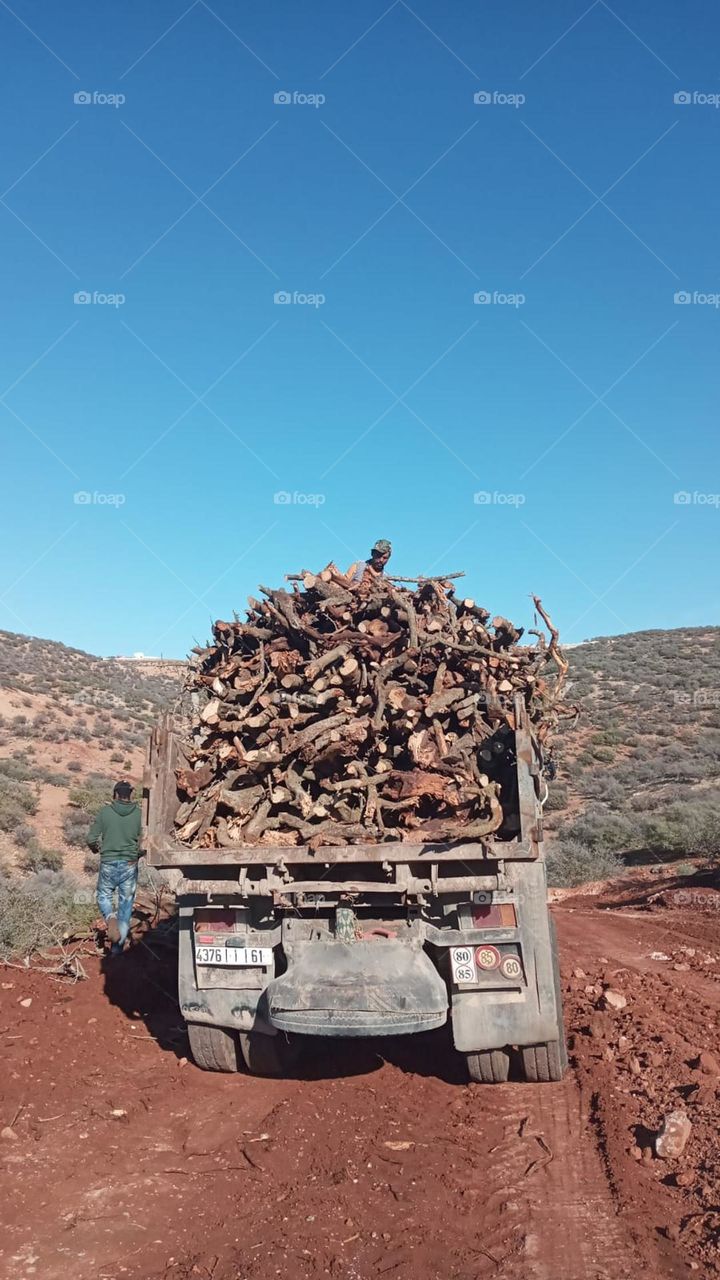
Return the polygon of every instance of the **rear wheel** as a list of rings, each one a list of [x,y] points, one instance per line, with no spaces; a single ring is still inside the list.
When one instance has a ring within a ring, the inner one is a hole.
[[[247,1069],[253,1075],[280,1077],[288,1073],[296,1062],[299,1050],[297,1044],[288,1040],[283,1033],[272,1036],[257,1032],[240,1032],[239,1037],[241,1054]]]
[[[468,1073],[472,1081],[480,1083],[502,1083],[507,1081],[509,1072],[509,1054],[504,1050],[489,1050],[466,1055]]]
[[[568,1065],[567,1053],[562,1012],[562,1002],[558,947],[554,920],[549,920],[554,987],[557,1015],[558,1039],[537,1045],[523,1047],[521,1051],[524,1071],[526,1080],[533,1083],[557,1081],[562,1080]]]
[[[567,1064],[564,1052],[564,1042],[558,1041],[551,1041],[539,1045],[523,1047],[521,1052],[525,1077],[528,1082],[535,1083],[542,1083],[562,1080]]]
[[[191,1051],[195,1063],[204,1070],[228,1072],[237,1072],[240,1066],[236,1033],[225,1028],[203,1024],[189,1023],[187,1027]]]

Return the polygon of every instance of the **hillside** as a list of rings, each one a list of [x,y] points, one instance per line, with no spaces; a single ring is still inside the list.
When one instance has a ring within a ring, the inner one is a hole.
[[[63,867],[79,872],[86,858],[84,839],[90,810],[107,796],[110,781],[122,777],[138,783],[141,777],[147,731],[160,709],[173,704],[179,695],[184,663],[144,664],[114,659],[104,660],[56,642],[0,631],[0,861],[30,870]]]
[[[555,745],[556,779],[551,783],[546,812],[548,837],[594,853],[588,868],[582,865],[580,879],[609,873],[614,867],[606,852],[703,855],[718,851],[720,802],[720,627],[649,631],[598,639],[571,648],[568,698],[580,708],[577,722],[564,728]],[[147,730],[161,708],[172,706],[179,697],[185,664],[175,662],[104,660],[55,642],[0,631],[0,861],[31,870],[48,867],[80,871],[88,860],[83,840],[91,812],[107,795],[110,781],[121,776],[140,781]]]
[[[716,854],[720,844],[720,627],[646,631],[595,640],[570,649],[569,700],[580,708],[577,723],[565,726],[556,743],[557,778],[551,785],[546,811],[548,831],[598,849]]]

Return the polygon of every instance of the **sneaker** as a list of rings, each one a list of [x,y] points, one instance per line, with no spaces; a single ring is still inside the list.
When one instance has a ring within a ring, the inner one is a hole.
[[[115,915],[111,915],[107,918],[106,927],[107,936],[110,942],[116,945],[120,942],[121,935],[119,925]]]

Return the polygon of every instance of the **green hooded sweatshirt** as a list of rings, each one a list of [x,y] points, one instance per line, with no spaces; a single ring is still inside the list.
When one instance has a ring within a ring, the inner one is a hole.
[[[133,802],[123,802],[116,800],[100,809],[88,833],[87,842],[93,848],[99,844],[102,862],[118,859],[135,862],[139,857],[139,840],[141,829],[141,818],[139,806]]]

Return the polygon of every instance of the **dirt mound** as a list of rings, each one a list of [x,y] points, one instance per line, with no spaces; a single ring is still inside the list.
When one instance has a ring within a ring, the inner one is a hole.
[[[594,1124],[614,1192],[622,1209],[634,1213],[640,1204],[659,1234],[676,1245],[702,1276],[720,1275],[718,1191],[720,1187],[720,1157],[716,1140],[720,1121],[720,1063],[717,1033],[720,998],[720,947],[716,923],[720,893],[712,889],[662,889],[635,894],[632,889],[591,902],[586,898],[565,904],[561,931],[568,982],[565,1019],[572,1030],[570,1044],[583,1095]],[[692,1126],[686,1149],[677,1159],[657,1159],[655,1141],[665,1116],[675,1111],[685,1112]]]

